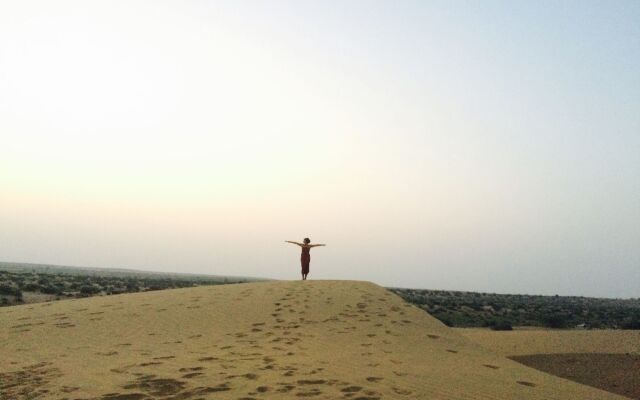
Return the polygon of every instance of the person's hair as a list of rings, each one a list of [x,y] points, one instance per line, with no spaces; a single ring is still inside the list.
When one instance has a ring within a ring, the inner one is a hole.
[[[308,238],[304,238],[304,242],[306,243],[310,243],[310,239]]]

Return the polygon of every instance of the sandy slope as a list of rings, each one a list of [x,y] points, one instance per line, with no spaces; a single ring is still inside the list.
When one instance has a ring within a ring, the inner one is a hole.
[[[363,282],[341,281],[295,281],[258,283],[193,288],[65,301],[0,309],[0,399],[26,398],[138,400],[143,399],[258,399],[267,398],[360,399],[623,399],[617,396],[536,371],[484,349],[378,286]]]
[[[535,354],[579,353],[640,354],[640,331],[636,330],[533,330],[493,331],[486,329],[462,328],[455,331],[490,350],[506,356],[511,356]]]

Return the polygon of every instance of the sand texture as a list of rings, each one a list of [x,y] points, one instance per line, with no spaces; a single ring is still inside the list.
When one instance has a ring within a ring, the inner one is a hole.
[[[512,356],[536,354],[581,353],[635,354],[640,355],[640,331],[636,330],[533,330],[493,331],[486,329],[462,328],[455,331],[486,348],[504,356]]]
[[[458,399],[463,400],[488,399],[625,399],[619,396],[528,368],[480,346],[384,289],[371,283],[348,281],[290,281],[213,286],[101,297],[4,308],[0,312],[0,399],[99,399],[103,400],[262,399]]]
[[[581,354],[545,354],[513,356],[512,359],[526,365],[548,373],[584,384],[602,389],[634,399],[640,399],[640,355],[622,354],[609,354],[583,353]]]

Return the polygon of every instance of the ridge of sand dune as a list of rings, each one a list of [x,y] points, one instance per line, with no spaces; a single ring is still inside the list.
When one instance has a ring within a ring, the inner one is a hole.
[[[523,366],[480,347],[419,309],[404,302],[397,296],[374,284],[354,281],[290,281],[201,287],[73,300],[0,309],[0,399],[99,399],[103,400],[182,399],[257,399],[268,398],[359,399],[624,399],[619,396],[561,379]]]

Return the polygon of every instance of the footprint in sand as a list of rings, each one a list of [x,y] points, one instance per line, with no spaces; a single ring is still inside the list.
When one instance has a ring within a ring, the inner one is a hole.
[[[108,352],[99,352],[95,353],[96,355],[107,356],[117,355],[119,353],[116,351],[112,351]]]
[[[80,389],[80,387],[65,386],[61,386],[63,387],[60,390],[61,392],[66,393],[71,393],[76,391]]]
[[[27,323],[25,324],[21,324],[12,326],[9,328],[16,329],[27,327],[34,325],[35,324]]]
[[[431,339],[436,339],[440,338],[440,336],[432,334],[428,334],[427,337],[429,337]]]
[[[321,380],[298,380],[297,383],[301,385],[314,385],[325,384],[328,382],[325,380],[319,379]]]
[[[355,400],[380,400],[380,397],[376,395],[378,394],[374,392],[371,393],[373,394],[369,394],[368,396],[359,396],[354,399]]]
[[[317,396],[323,393],[318,389],[314,388],[304,392],[300,392],[296,393],[296,396],[299,397],[308,397]]]
[[[206,369],[203,367],[185,367],[179,369],[179,372],[187,372],[200,371]]]
[[[176,395],[175,398],[180,398],[187,399],[200,396],[201,397],[211,393],[232,390],[226,382],[215,387],[198,387],[194,389],[184,390],[186,385],[184,382],[169,378],[157,378],[153,375],[139,377],[141,378],[122,387],[126,389],[138,389],[152,396],[160,396],[164,397]]]
[[[130,369],[136,366],[138,364],[130,364],[117,368],[113,368],[109,370],[112,372],[117,373],[122,374],[120,373],[125,373]]]
[[[219,360],[219,358],[215,357],[202,357],[204,358],[200,358],[197,360],[201,362],[210,361]]]
[[[288,383],[278,383],[279,386],[283,386],[279,388],[275,391],[282,393],[287,393],[294,389],[295,389],[296,386]]]
[[[494,365],[488,364],[483,364],[483,366],[491,369],[499,369],[500,367]]]
[[[182,376],[183,379],[190,379],[194,377],[203,375],[203,373],[195,372],[191,372],[193,373],[188,373]]]
[[[537,385],[535,384],[530,382],[524,381],[517,381],[515,382],[521,385],[530,387],[534,387]]]
[[[109,393],[104,395],[99,399],[102,400],[143,400],[148,398],[145,394],[139,393],[130,393],[126,394],[114,393]]]
[[[155,365],[159,365],[164,364],[161,362],[154,361],[152,362],[140,363],[139,366],[143,367]]]

